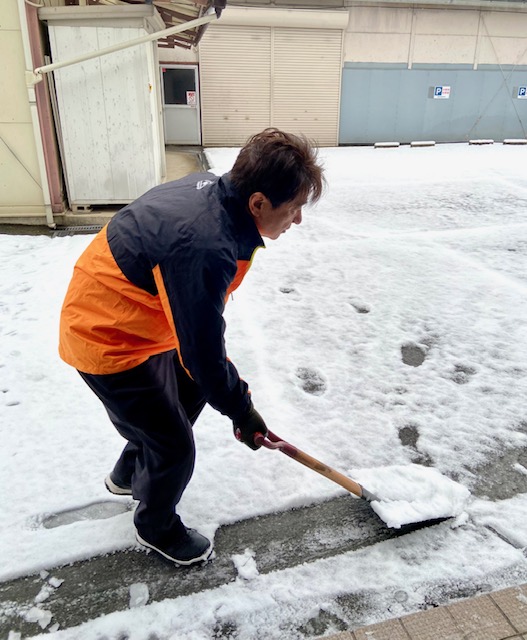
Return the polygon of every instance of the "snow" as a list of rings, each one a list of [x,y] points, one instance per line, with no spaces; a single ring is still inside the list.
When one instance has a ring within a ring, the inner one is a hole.
[[[499,510],[496,509],[496,505],[491,502],[485,500],[481,500],[476,503],[472,509],[472,515],[481,523],[495,531],[509,541],[518,548],[522,548],[527,549],[527,530],[524,523],[527,522],[527,501],[524,494],[521,494],[501,502]]]
[[[389,527],[398,528],[406,524],[461,515],[466,507],[470,494],[467,488],[439,473],[436,469],[428,468],[414,464],[409,465],[396,465],[375,469],[363,469],[351,474],[359,483],[380,499],[372,501],[372,508]]]
[[[132,608],[138,607],[146,605],[149,599],[149,591],[148,586],[144,583],[135,583],[130,586],[129,590],[130,598],[129,603],[129,607]]]
[[[124,444],[109,422],[103,408],[75,371],[60,361],[57,353],[58,315],[74,263],[92,237],[0,236],[0,581],[35,573],[44,583],[39,600],[24,615],[57,639],[132,638],[210,639],[223,626],[235,625],[238,640],[309,637],[309,621],[321,612],[344,617],[342,598],[352,593],[364,604],[355,619],[365,624],[419,609],[436,585],[486,582],[492,589],[526,580],[527,492],[500,499],[478,493],[487,466],[503,456],[512,463],[501,471],[521,485],[525,478],[527,431],[527,220],[527,148],[519,146],[439,145],[427,148],[342,148],[321,150],[329,187],[319,205],[305,210],[303,223],[257,253],[252,269],[226,309],[228,353],[251,388],[255,405],[276,434],[346,475],[372,483],[391,468],[410,468],[413,463],[428,465],[473,494],[458,519],[343,555],[261,575],[250,550],[242,545],[234,557],[239,579],[219,588],[176,599],[152,602],[93,620],[76,629],[57,630],[44,605],[54,567],[104,553],[135,547],[130,499],[110,497],[102,483]],[[251,451],[234,440],[230,421],[207,407],[195,427],[198,454],[195,473],[179,507],[184,522],[211,537],[221,525],[342,495],[343,489],[275,451]],[[218,149],[207,152],[216,174],[231,167],[237,149]],[[96,507],[101,502],[119,503],[115,511]],[[407,516],[396,504],[395,520]],[[73,519],[76,509],[91,515]],[[446,496],[448,508],[458,503]]]
[[[237,554],[232,557],[235,566],[238,572],[239,577],[245,580],[250,580],[259,575],[258,569],[255,561],[254,552],[247,548],[243,554]]]
[[[49,625],[51,621],[52,615],[50,611],[44,610],[38,607],[32,607],[24,616],[26,621],[29,622],[38,623],[43,630]]]

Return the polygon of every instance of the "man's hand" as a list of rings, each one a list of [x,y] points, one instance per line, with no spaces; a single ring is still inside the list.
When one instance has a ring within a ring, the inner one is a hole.
[[[251,400],[250,406],[246,414],[242,417],[233,422],[233,428],[236,439],[242,442],[253,450],[259,449],[261,445],[257,445],[254,441],[254,437],[257,432],[267,436],[268,430],[264,421],[253,405]]]

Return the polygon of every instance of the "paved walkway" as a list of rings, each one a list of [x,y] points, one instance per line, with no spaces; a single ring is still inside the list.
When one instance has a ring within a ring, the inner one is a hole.
[[[527,584],[460,601],[450,605],[435,608],[354,630],[326,637],[323,640],[527,640]]]

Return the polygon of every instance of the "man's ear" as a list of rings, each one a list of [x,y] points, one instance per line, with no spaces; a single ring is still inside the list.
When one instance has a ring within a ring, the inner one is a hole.
[[[259,218],[262,214],[270,202],[264,194],[260,192],[255,192],[249,197],[248,206],[251,213],[255,218]]]

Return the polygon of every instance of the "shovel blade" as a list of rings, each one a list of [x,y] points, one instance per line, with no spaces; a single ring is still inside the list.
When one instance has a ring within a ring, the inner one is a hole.
[[[352,471],[352,476],[378,498],[370,503],[372,508],[388,527],[399,528],[409,524],[442,520],[459,516],[464,510],[471,494],[465,487],[441,474],[438,470],[414,464],[409,465],[397,465],[374,469],[364,469]]]

